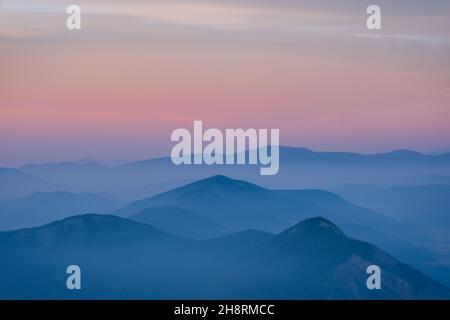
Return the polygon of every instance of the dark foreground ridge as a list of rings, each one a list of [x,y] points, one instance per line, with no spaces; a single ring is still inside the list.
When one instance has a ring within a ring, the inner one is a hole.
[[[444,299],[450,298],[450,291],[421,273],[403,264],[371,244],[349,238],[332,222],[323,218],[307,219],[276,235],[252,231],[210,240],[191,240],[172,236],[151,226],[115,216],[97,215],[82,215],[52,223],[42,227],[0,233],[0,297],[4,299],[216,299]],[[66,267],[75,264],[81,267],[82,273],[82,291],[69,291],[66,287]],[[366,288],[366,267],[373,264],[379,265],[382,270],[382,289],[373,291]]]

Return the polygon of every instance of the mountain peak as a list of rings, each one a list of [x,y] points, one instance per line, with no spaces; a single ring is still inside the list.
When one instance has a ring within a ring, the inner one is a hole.
[[[200,190],[198,189],[219,190],[227,190],[239,192],[252,191],[262,191],[266,189],[257,185],[241,180],[236,180],[223,175],[215,175],[210,177],[197,181],[182,187],[178,188],[179,190],[184,189],[193,189]]]
[[[284,231],[281,235],[282,236],[290,238],[294,237],[315,236],[321,236],[333,237],[346,238],[346,236],[335,224],[328,220],[322,217],[316,217],[304,220],[292,227]]]
[[[234,180],[224,175],[215,175],[208,178],[202,180],[200,181],[219,182],[231,182]]]
[[[145,209],[152,207],[159,207],[176,206],[196,212],[193,207],[212,205],[221,201],[226,201],[240,203],[240,201],[248,201],[255,198],[264,199],[270,194],[270,190],[242,180],[236,180],[223,175],[216,175],[194,182],[165,192],[149,198],[145,198],[134,202],[120,209],[115,211],[115,214],[121,216],[128,216],[139,213]],[[222,203],[215,212],[221,212]]]
[[[126,243],[139,243],[143,242],[150,243],[156,240],[170,240],[174,237],[152,226],[111,215],[89,214],[84,214],[66,218],[38,227],[12,231],[0,232],[0,240],[9,239],[14,238],[21,242],[27,242],[41,246],[63,243],[74,245],[107,246],[114,245],[122,245]],[[34,240],[38,233],[41,237],[38,242]]]

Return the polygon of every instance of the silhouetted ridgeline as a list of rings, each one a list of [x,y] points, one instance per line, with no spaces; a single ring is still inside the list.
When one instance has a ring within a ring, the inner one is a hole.
[[[301,299],[427,299],[431,298],[450,299],[450,290],[419,272],[401,263],[373,245],[348,238],[338,227],[328,220],[321,218],[308,219],[276,235],[252,232],[210,240],[197,241],[174,237],[153,227],[118,217],[102,215],[82,215],[49,224],[43,227],[0,233],[0,297],[5,299],[68,298],[117,298],[188,299],[192,298]],[[366,267],[372,264],[378,264],[383,270],[383,290],[373,291],[366,288]],[[82,291],[67,291],[65,268],[71,264],[78,264],[82,270]]]

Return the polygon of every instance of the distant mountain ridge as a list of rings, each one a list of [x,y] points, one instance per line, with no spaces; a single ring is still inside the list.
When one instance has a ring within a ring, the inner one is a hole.
[[[445,161],[443,162],[450,161],[450,153],[434,154],[427,154],[405,149],[401,149],[383,153],[368,153],[368,154],[353,152],[345,152],[315,151],[311,149],[300,147],[280,146],[280,161],[287,161],[316,162],[320,163],[327,162],[349,162],[372,161]],[[135,165],[142,166],[160,163],[171,162],[170,157],[161,157],[137,161],[120,165],[129,167]]]
[[[401,186],[383,187],[360,185],[349,185],[336,188],[334,190],[350,201],[384,214],[391,217],[405,221],[411,220],[424,225],[441,228],[450,228],[450,186],[434,184],[435,185]]]
[[[20,170],[8,168],[0,168],[0,200],[5,199],[23,196],[34,192],[45,191],[53,191],[57,189],[57,186],[41,179],[31,174],[20,171]]]
[[[88,212],[107,213],[123,205],[122,200],[116,198],[108,195],[85,193],[71,193],[59,191],[53,192],[39,192],[18,198],[4,200],[0,202],[0,230],[7,230],[38,226],[71,216]]]
[[[260,178],[258,166],[209,166],[205,165],[191,166],[175,166],[169,157],[156,158],[126,163],[114,166],[106,166],[89,160],[57,163],[27,164],[17,169],[26,173],[31,174],[40,179],[60,186],[59,190],[75,192],[107,193],[134,200],[141,198],[145,195],[154,195],[175,187],[186,181],[193,181],[215,175],[223,175],[240,178],[271,188],[323,188],[333,185],[340,185],[345,183],[388,184],[411,181],[416,177],[439,173],[444,174],[450,174],[446,167],[450,160],[450,154],[429,155],[407,150],[400,150],[386,153],[374,154],[365,154],[346,152],[319,152],[304,148],[280,146],[280,172],[269,179]],[[38,189],[32,191],[50,191],[45,189]],[[439,178],[431,178],[432,182]],[[27,194],[22,192],[19,196]]]
[[[235,231],[250,229],[258,229],[272,232],[276,232],[291,225],[292,221],[296,221],[313,216],[324,215],[336,221],[387,225],[396,222],[363,208],[354,206],[336,195],[326,191],[318,190],[272,190],[263,188],[257,185],[240,180],[236,180],[221,175],[217,175],[168,191],[152,197],[133,202],[112,213],[121,216],[130,216],[148,208],[164,206],[176,206],[193,212],[211,221]]]

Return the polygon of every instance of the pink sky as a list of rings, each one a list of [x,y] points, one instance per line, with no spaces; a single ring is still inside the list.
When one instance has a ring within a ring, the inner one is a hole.
[[[82,31],[65,30],[65,3],[50,1],[7,1],[0,6],[0,165],[11,166],[29,162],[73,160],[86,157],[107,160],[118,158],[129,160],[169,154],[171,132],[174,128],[191,127],[194,120],[203,120],[205,126],[224,128],[279,128],[282,144],[308,147],[319,150],[374,152],[403,148],[427,151],[450,147],[450,10],[442,1],[431,1],[427,9],[403,12],[396,6],[383,8],[383,30],[372,32],[365,29],[365,4],[326,8],[303,1],[303,6],[281,1],[279,5],[256,6],[257,1],[131,1],[126,3],[117,1],[78,1],[83,11]]]

